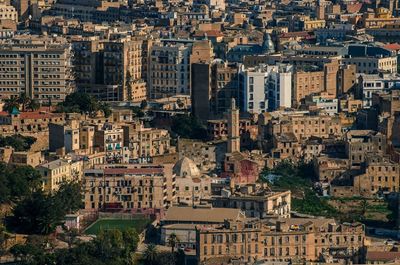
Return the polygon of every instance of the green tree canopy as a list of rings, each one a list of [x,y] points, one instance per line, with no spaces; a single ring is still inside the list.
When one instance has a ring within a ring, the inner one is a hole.
[[[207,131],[201,124],[198,119],[197,120],[194,116],[190,116],[180,115],[179,116],[175,116],[172,121],[172,123],[171,130],[179,136],[183,138],[206,140],[207,138]]]
[[[10,146],[13,147],[15,151],[28,151],[31,147],[36,141],[37,139],[34,137],[29,136],[25,136],[18,134],[10,136],[0,136],[0,147]]]
[[[11,201],[15,202],[25,197],[29,196],[32,192],[41,188],[41,177],[39,173],[33,168],[29,166],[22,166],[12,167],[7,165],[3,163],[0,163],[0,203],[8,202]]]
[[[82,204],[82,191],[79,183],[75,183],[71,182],[62,184],[59,190],[53,194],[47,194],[40,190],[35,191],[31,195],[26,197],[19,201],[13,211],[12,223],[12,228],[18,232],[29,234],[38,234],[47,235],[54,232],[57,226],[62,225],[65,215],[69,213],[74,212],[81,208]]]
[[[95,112],[102,111],[105,117],[109,117],[112,113],[110,108],[108,104],[104,102],[100,102],[99,100],[92,96],[86,93],[76,92],[66,95],[65,101],[58,104],[58,112],[84,113],[88,113],[91,115],[95,115]]]

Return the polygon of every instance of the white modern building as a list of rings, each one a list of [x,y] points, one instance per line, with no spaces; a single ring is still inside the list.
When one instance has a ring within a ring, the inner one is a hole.
[[[338,112],[338,99],[333,96],[328,94],[329,93],[319,93],[315,95],[314,94],[310,95],[309,95],[305,98],[305,102],[308,107],[309,105],[309,109],[315,108],[316,109],[324,111],[326,114],[331,115],[336,115]]]
[[[292,80],[292,65],[281,64],[279,65],[262,65],[252,68],[246,68],[242,67],[240,76],[241,102],[243,111],[259,114],[268,111],[273,111],[282,108],[291,108]]]
[[[400,76],[393,74],[361,74],[358,78],[358,83],[357,90],[356,94],[359,99],[362,99],[364,108],[368,108],[372,106],[372,97],[373,93],[379,92],[388,91],[392,89],[400,89]]]

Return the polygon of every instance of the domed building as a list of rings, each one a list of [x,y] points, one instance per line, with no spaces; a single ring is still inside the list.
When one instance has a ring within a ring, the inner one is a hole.
[[[202,174],[201,173],[199,169],[195,163],[190,159],[186,157],[185,157],[181,159],[174,165],[173,169],[173,173],[177,175],[175,176],[182,177],[198,177]]]

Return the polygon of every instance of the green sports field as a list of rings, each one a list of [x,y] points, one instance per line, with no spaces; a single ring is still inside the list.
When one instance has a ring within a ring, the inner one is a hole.
[[[122,231],[127,229],[130,228],[135,228],[138,233],[142,232],[145,228],[151,221],[152,220],[146,219],[99,219],[91,225],[85,230],[85,234],[96,235],[97,235],[101,228],[102,229],[117,229]]]

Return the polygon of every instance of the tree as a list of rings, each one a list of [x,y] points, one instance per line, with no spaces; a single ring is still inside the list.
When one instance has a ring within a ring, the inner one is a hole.
[[[15,107],[18,111],[20,106],[20,105],[17,97],[10,97],[12,98],[5,99],[4,102],[3,110],[9,112],[7,113],[11,113]]]
[[[159,265],[176,265],[177,259],[175,253],[165,252],[159,252],[156,259],[156,264]]]
[[[33,137],[29,136],[25,136],[18,134],[14,134],[16,135],[8,136],[0,136],[0,147],[4,147],[9,146],[13,147],[15,151],[28,151],[31,147],[36,141],[37,139]]]
[[[8,171],[7,176],[8,174],[8,185],[11,187],[10,192],[10,200],[17,201],[21,198],[28,196],[33,192],[41,188],[41,176],[39,172],[33,168],[29,166],[20,166],[15,168],[7,167]]]
[[[158,252],[157,247],[153,244],[149,244],[143,254],[143,259],[146,265],[156,265],[157,261]]]
[[[195,139],[206,140],[207,138],[207,131],[194,116],[190,116],[180,115],[179,116],[175,116],[172,121],[172,123],[171,130],[178,135],[183,138]]]
[[[109,230],[102,230],[96,238],[90,242],[72,243],[68,249],[49,249],[46,247],[49,242],[49,237],[37,236],[29,236],[25,245],[18,245],[12,248],[11,252],[19,263],[17,264],[28,265],[86,265],[90,264],[101,265],[135,265],[134,255],[136,248],[130,248],[137,245],[135,238],[135,233],[131,231],[127,233],[123,233],[118,230],[111,229]]]
[[[361,200],[360,205],[361,217],[364,218],[366,217],[366,214],[369,207],[370,206],[366,199],[365,198]]]
[[[59,103],[58,107],[58,111],[61,112],[84,113],[88,113],[92,116],[96,116],[98,111],[102,111],[105,117],[110,116],[112,112],[109,105],[105,102],[101,102],[97,99],[90,95],[85,93],[75,92],[70,94],[65,98],[64,102]]]
[[[100,109],[103,113],[106,118],[110,117],[112,113],[112,111],[110,107],[107,103],[103,102],[101,102],[100,105],[99,109],[100,107]]]
[[[38,102],[36,100],[32,99],[31,99],[29,103],[27,105],[27,109],[33,112],[34,111],[38,110],[40,106]]]
[[[56,194],[54,195],[54,199],[58,201],[58,204],[62,207],[66,214],[71,213],[73,213],[80,209],[84,207],[83,200],[84,196],[83,193],[82,186],[80,182],[62,182]]]
[[[168,240],[167,238],[168,244],[171,248],[171,252],[174,253],[175,248],[179,241],[179,239],[175,233],[171,233],[168,238]]]
[[[123,251],[124,243],[122,233],[118,230],[114,229],[112,230],[101,230],[95,240],[94,243],[96,247],[98,257],[104,262],[108,260],[111,260],[116,257],[121,258]]]
[[[25,93],[21,93],[18,98],[17,101],[22,107],[22,111],[25,112],[27,108],[28,105],[30,104],[31,100]]]
[[[20,232],[28,234],[38,234],[47,235],[54,232],[57,226],[62,224],[62,221],[65,215],[63,208],[58,201],[53,199],[51,194],[46,194],[40,190],[35,192],[30,196],[19,202],[13,211],[12,223],[17,232]]]
[[[0,260],[1,262],[1,257],[5,254],[6,250],[6,244],[9,237],[8,233],[7,233],[5,228],[1,223],[0,225]]]
[[[142,100],[140,104],[140,108],[141,110],[145,110],[147,108],[148,104],[146,100]]]
[[[133,106],[132,108],[131,106],[131,109],[135,117],[140,118],[144,117],[145,115],[145,114],[141,108],[137,106]]]
[[[122,236],[125,243],[125,248],[130,252],[135,251],[138,245],[139,241],[139,236],[136,230],[132,228],[131,228],[124,230]]]
[[[40,174],[36,170],[29,166],[22,166],[12,167],[7,165],[3,163],[0,163],[0,203],[9,202],[16,202],[25,197],[30,195],[34,191],[41,187],[41,178]]]

